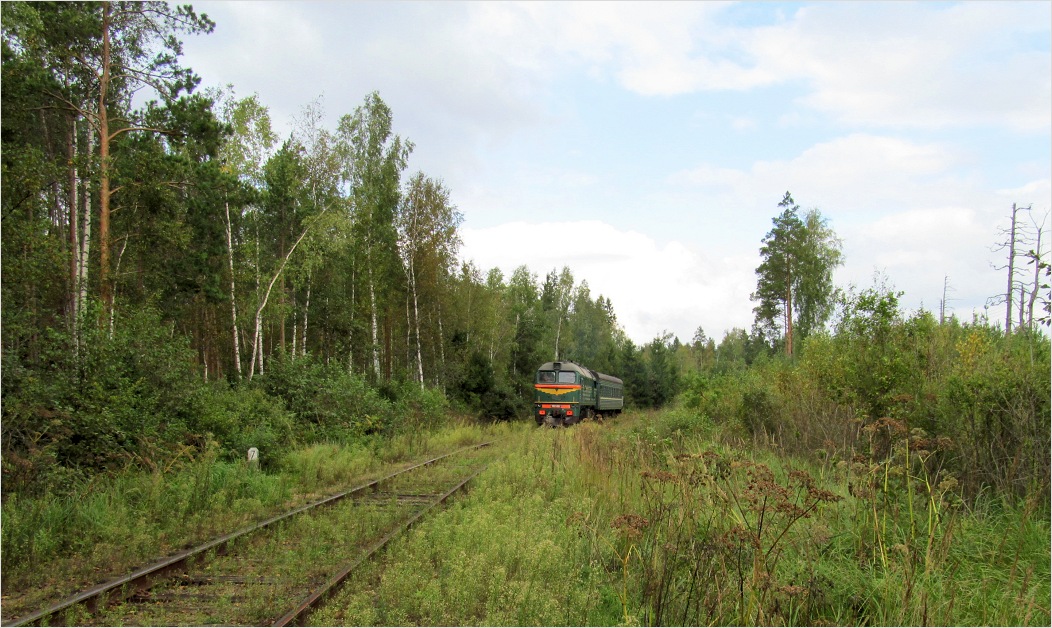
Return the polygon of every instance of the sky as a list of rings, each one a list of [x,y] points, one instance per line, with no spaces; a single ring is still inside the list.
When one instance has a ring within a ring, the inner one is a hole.
[[[232,85],[238,98],[257,94],[285,138],[310,104],[318,100],[330,130],[375,90],[394,112],[394,132],[416,144],[407,171],[442,180],[463,217],[461,255],[486,273],[498,267],[507,279],[523,263],[542,281],[549,271],[569,266],[578,282],[586,281],[593,296],[608,297],[627,336],[639,345],[669,331],[688,343],[699,327],[717,341],[732,328],[752,328],[759,249],[787,190],[805,211],[816,207],[842,242],[844,264],[833,276],[838,288],[862,290],[881,282],[901,292],[903,309],[938,311],[945,292],[947,311],[966,321],[984,313],[988,298],[1004,292],[1005,253],[997,250],[1014,203],[1029,207],[1039,223],[1052,207],[1052,2],[585,3],[584,2],[193,2],[217,24],[212,35],[185,37],[183,61],[202,78],[202,87]],[[991,306],[990,320],[1003,320],[1003,306]]]

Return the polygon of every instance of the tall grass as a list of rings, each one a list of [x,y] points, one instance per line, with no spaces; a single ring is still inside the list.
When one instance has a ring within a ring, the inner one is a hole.
[[[229,462],[216,448],[177,468],[149,473],[131,471],[110,476],[100,476],[70,493],[25,497],[14,493],[2,504],[2,541],[4,617],[38,608],[45,601],[68,595],[93,583],[127,571],[150,560],[263,519],[292,506],[344,488],[379,471],[386,464],[451,449],[485,439],[482,429],[466,425],[383,438],[378,436],[345,443],[321,443],[286,453],[277,464],[258,469],[243,461]]]
[[[787,459],[767,450],[751,450],[719,443],[710,423],[679,412],[631,416],[618,427],[583,424],[568,430],[525,429],[508,435],[504,455],[480,477],[467,496],[408,536],[314,621],[320,624],[409,625],[661,625],[966,624],[1049,625],[1049,524],[1046,510],[987,497],[965,503],[951,477],[935,464],[937,443],[918,434],[889,434],[885,457],[839,463]]]

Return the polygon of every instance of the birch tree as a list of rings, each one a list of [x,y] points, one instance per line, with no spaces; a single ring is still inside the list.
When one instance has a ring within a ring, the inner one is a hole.
[[[356,244],[363,250],[363,270],[369,302],[372,370],[376,380],[381,378],[379,326],[379,310],[385,306],[389,284],[386,280],[391,270],[398,267],[397,240],[394,219],[399,200],[399,179],[414,145],[394,134],[392,112],[377,92],[372,92],[354,113],[341,117],[338,126],[338,135],[345,152],[343,156],[345,181],[349,184]]]
[[[272,151],[278,136],[273,132],[268,109],[260,103],[256,94],[239,100],[234,99],[232,87],[228,87],[228,93],[219,103],[219,118],[230,128],[230,134],[220,151],[224,171],[234,176],[245,185],[253,189],[257,189],[263,186],[263,166]],[[237,379],[242,377],[242,363],[237,304],[237,273],[235,267],[235,230],[231,212],[229,192],[224,200],[224,207],[226,234],[233,355]],[[235,217],[241,219],[239,208],[235,205]]]
[[[462,220],[462,216],[450,201],[450,192],[441,182],[427,177],[418,172],[408,182],[400,204],[396,224],[398,235],[398,248],[403,268],[407,279],[412,310],[412,319],[407,321],[407,327],[411,329],[415,347],[416,377],[422,388],[425,381],[423,358],[420,307],[421,282],[430,282],[433,288],[437,288],[438,281],[443,274],[447,274],[455,261],[460,242],[457,230]]]

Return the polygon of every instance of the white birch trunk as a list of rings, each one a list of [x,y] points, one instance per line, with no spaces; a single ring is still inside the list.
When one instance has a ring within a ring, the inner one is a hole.
[[[109,320],[109,335],[112,340],[115,330],[115,321],[117,289],[117,280],[119,276],[119,271],[121,263],[128,241],[128,237],[125,237],[122,244],[121,249],[118,255],[116,263],[112,273],[113,287],[110,299]]]
[[[253,343],[253,355],[260,355],[260,374],[263,373],[261,340],[262,336],[261,325],[261,318],[263,310],[266,306],[274,286],[281,275],[291,256],[298,246],[303,240],[313,225],[328,210],[327,206],[308,224],[282,260],[281,264],[271,279],[260,303],[257,308],[255,318],[255,337]],[[254,372],[250,369],[249,379],[251,380]]]
[[[86,307],[89,273],[89,261],[91,237],[91,197],[90,184],[84,180],[84,194],[80,248],[78,279],[79,294],[78,299],[78,312],[83,313]],[[87,135],[87,145],[86,154],[90,157],[94,149],[92,132],[88,130]],[[78,336],[78,346],[81,338]]]
[[[76,140],[77,118],[71,115],[67,132],[67,149],[70,164],[69,175],[68,216],[70,267],[69,300],[71,330],[73,338],[73,347],[75,360],[79,355],[77,339],[79,335],[79,256],[80,252],[78,226],[79,219],[78,210],[78,194],[79,178],[76,163]]]
[[[242,376],[241,358],[237,315],[236,296],[235,273],[233,257],[232,236],[232,230],[229,206],[229,202],[225,202],[226,218],[226,231],[228,251],[228,261],[230,276],[230,296],[232,324],[232,336],[237,379],[240,380]]]
[[[312,282],[311,274],[308,272],[306,298],[304,308],[301,345],[301,355],[306,357],[307,349],[307,338],[308,320]]]
[[[424,387],[424,373],[422,361],[422,353],[419,315],[418,298],[416,287],[415,276],[414,278],[412,291],[414,314],[414,319],[416,339],[416,347],[418,371],[418,376],[422,390]]]
[[[353,364],[354,351],[353,344],[354,340],[353,333],[354,324],[355,284],[356,277],[355,273],[355,269],[352,261],[351,276],[351,286],[349,322],[348,341],[348,374],[353,373]]]
[[[292,304],[293,322],[291,358],[293,362],[298,356],[299,321],[298,315],[296,311],[297,309],[297,302],[294,294],[293,293]]]
[[[373,369],[377,381],[380,381],[380,366],[378,336],[378,326],[375,290],[373,275],[371,265],[368,272],[369,278],[370,305],[371,309],[371,333],[372,347]]]

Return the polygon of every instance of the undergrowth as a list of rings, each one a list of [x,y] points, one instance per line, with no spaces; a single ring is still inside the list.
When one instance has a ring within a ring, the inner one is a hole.
[[[190,462],[166,471],[99,476],[73,493],[32,496],[10,495],[2,507],[2,535],[4,618],[33,610],[59,598],[182,548],[188,547],[370,478],[387,465],[442,452],[489,438],[480,426],[453,423],[450,427],[385,438],[365,438],[347,443],[321,443],[286,453],[277,464],[259,468],[242,461],[230,462],[216,448]]]
[[[1006,501],[989,495],[965,503],[955,478],[938,464],[940,448],[948,444],[892,423],[883,423],[866,434],[875,450],[861,451],[855,460],[819,464],[719,443],[709,423],[680,412],[629,416],[619,427],[583,424],[567,430],[521,429],[507,438],[506,453],[478,479],[467,496],[411,533],[312,621],[319,625],[865,625],[1049,625],[1049,514],[1036,504]]]

